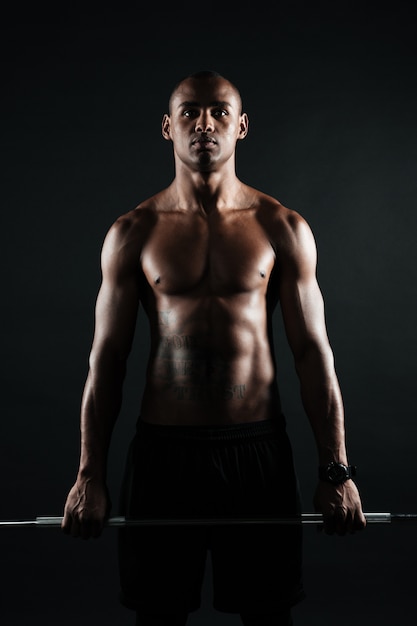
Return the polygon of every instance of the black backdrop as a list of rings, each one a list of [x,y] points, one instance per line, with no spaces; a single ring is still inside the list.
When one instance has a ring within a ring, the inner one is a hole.
[[[2,323],[1,520],[60,514],[77,469],[79,408],[93,328],[93,309],[100,278],[99,257],[103,237],[114,219],[170,182],[174,171],[171,148],[160,136],[160,123],[171,87],[183,74],[201,69],[215,69],[239,85],[250,120],[250,134],[238,147],[238,176],[303,214],[315,233],[319,252],[318,277],[325,296],[328,328],[345,403],[350,460],[359,466],[358,482],[366,511],[417,511],[414,454],[417,427],[415,398],[416,228],[416,26],[411,3],[372,10],[361,2],[309,3],[300,1],[282,3],[242,2],[238,7],[179,5],[177,9],[160,6],[90,10],[77,2],[48,11],[20,5],[4,14],[1,26],[2,108]],[[1,530],[1,622],[6,625],[131,624],[134,616],[118,604],[115,535],[110,529],[98,542],[76,542],[53,530]],[[326,537],[307,527],[305,534],[305,578],[307,599],[293,611],[297,626],[411,623],[414,612],[416,525],[373,525],[356,537]],[[277,312],[275,321],[280,384],[306,511],[310,511],[316,472],[315,447],[299,398],[298,385]],[[125,389],[124,403],[113,439],[109,464],[109,485],[116,503],[126,448],[137,418],[148,346],[146,319],[140,314]],[[190,618],[190,625],[239,624],[238,617],[212,613],[209,562],[201,610]]]

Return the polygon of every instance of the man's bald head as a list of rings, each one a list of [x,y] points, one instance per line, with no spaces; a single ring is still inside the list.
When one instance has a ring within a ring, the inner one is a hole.
[[[169,100],[169,115],[172,111],[172,102],[175,95],[179,88],[184,82],[189,81],[202,81],[206,80],[208,81],[213,80],[220,79],[228,83],[235,93],[239,103],[239,112],[242,113],[242,100],[241,95],[237,87],[228,79],[223,76],[217,72],[212,70],[203,70],[185,76],[178,81],[174,87],[171,93]]]

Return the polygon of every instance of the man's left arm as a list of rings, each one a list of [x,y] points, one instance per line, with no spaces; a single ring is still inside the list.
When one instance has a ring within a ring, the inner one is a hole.
[[[326,329],[323,298],[316,277],[317,252],[313,235],[307,223],[296,213],[290,211],[281,232],[278,256],[280,272],[280,302],[287,338],[294,357],[295,367],[299,379],[303,405],[312,427],[317,447],[319,465],[326,466],[332,462],[348,465],[345,437],[344,412],[342,397],[334,365],[334,359]],[[330,534],[334,533],[343,534],[364,528],[366,524],[358,491],[354,481],[349,479],[338,485],[319,480],[314,499],[315,508],[324,515],[324,530]]]

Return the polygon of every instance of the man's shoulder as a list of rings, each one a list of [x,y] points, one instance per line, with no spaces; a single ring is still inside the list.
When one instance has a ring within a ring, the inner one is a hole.
[[[130,240],[134,239],[143,240],[147,236],[157,220],[158,210],[158,198],[160,194],[157,194],[143,201],[142,201],[134,208],[124,213],[119,215],[111,225],[107,234],[107,239],[118,240]]]
[[[256,208],[257,217],[269,236],[277,245],[288,239],[301,235],[304,230],[311,230],[305,219],[299,212],[286,206],[274,197],[265,193],[256,190]]]

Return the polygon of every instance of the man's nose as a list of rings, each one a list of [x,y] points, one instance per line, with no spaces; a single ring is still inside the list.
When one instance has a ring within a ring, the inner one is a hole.
[[[196,132],[213,132],[214,128],[213,119],[208,111],[202,111],[196,121],[196,129],[195,127]]]

